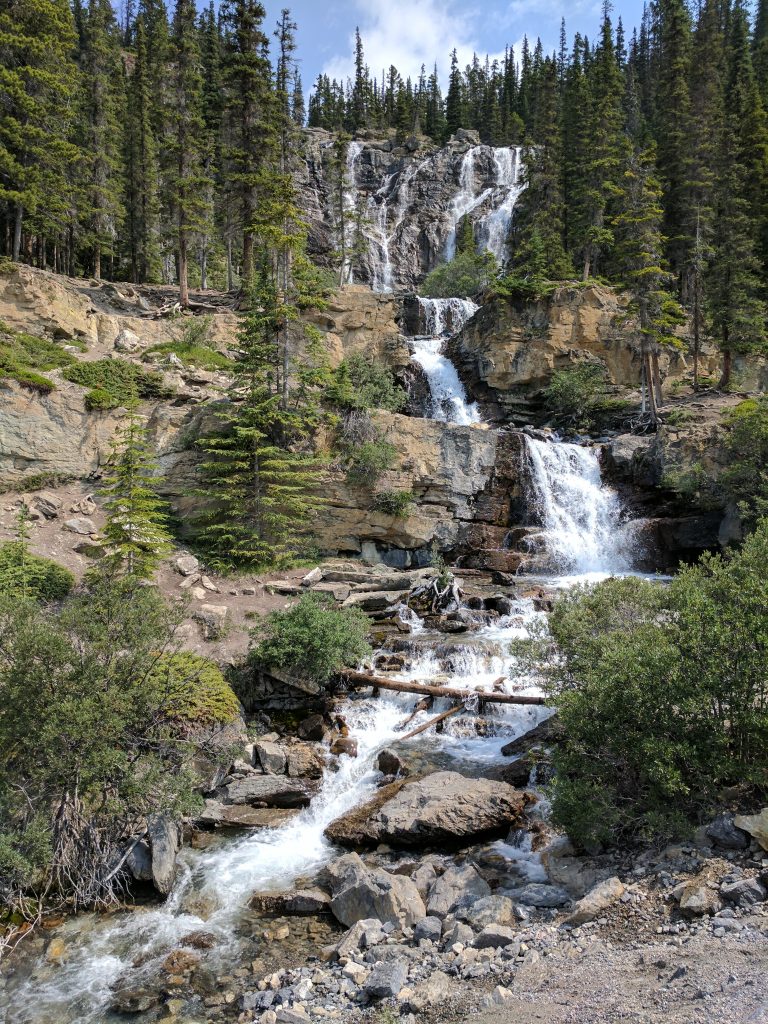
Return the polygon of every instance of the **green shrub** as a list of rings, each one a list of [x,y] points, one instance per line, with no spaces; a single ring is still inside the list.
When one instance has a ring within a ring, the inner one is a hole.
[[[119,403],[116,397],[108,391],[101,388],[94,388],[86,394],[85,401],[86,408],[90,411],[104,411],[113,409],[117,407]]]
[[[191,725],[222,724],[233,721],[239,713],[239,702],[217,665],[208,659],[188,651],[162,655],[152,670],[152,679],[166,696],[166,714],[174,721]]]
[[[254,642],[248,659],[253,666],[279,667],[320,683],[326,683],[332,676],[346,667],[353,667],[370,654],[371,649],[367,641],[369,622],[367,616],[357,608],[337,609],[315,594],[305,594],[290,610],[275,612],[269,615],[266,624],[266,635],[259,637],[257,630],[251,631]]]
[[[0,488],[0,493],[11,491],[33,492],[70,483],[77,479],[73,474],[45,471],[29,475],[16,483]]]
[[[210,371],[221,370],[230,370],[234,365],[233,361],[213,347],[209,337],[212,317],[195,317],[189,321],[185,328],[181,339],[153,346],[145,352],[145,360],[152,352],[166,355],[175,354],[184,365]]]
[[[55,384],[40,372],[69,366],[75,362],[75,357],[55,342],[22,332],[16,332],[4,323],[0,321],[0,379],[4,378],[14,380],[21,385],[40,394],[47,394],[55,389]]]
[[[52,560],[31,554],[20,540],[0,544],[0,587],[3,591],[18,590],[38,600],[46,601],[62,599],[68,595],[74,587],[75,579],[71,572]]]
[[[753,787],[758,801],[768,792],[768,626],[765,610],[768,605],[768,523],[763,522],[734,557],[705,556],[698,565],[685,567],[668,587],[632,578],[608,580],[592,588],[578,588],[558,600],[549,623],[550,636],[533,645],[534,655],[560,717],[566,738],[554,753],[556,775],[553,794],[553,816],[580,846],[632,838],[663,840],[684,834],[711,812],[723,787],[736,784]]]
[[[463,297],[477,295],[493,283],[497,275],[496,261],[491,253],[476,254],[470,251],[457,253],[454,259],[437,267],[428,274],[420,288],[420,293],[427,297],[438,298]]]
[[[165,385],[161,374],[155,371],[146,370],[122,359],[104,359],[92,362],[79,362],[65,370],[65,378],[88,389],[92,392],[102,392],[112,396],[115,406],[128,404],[137,398],[143,399],[169,397],[172,393]],[[103,404],[98,408],[107,408]]]
[[[397,448],[391,443],[382,438],[365,442],[358,447],[349,451],[348,457],[347,480],[352,484],[373,486],[382,475],[393,466],[397,456]]]
[[[762,396],[741,402],[725,419],[725,448],[729,458],[729,465],[720,478],[720,483],[728,497],[737,504],[743,517],[748,524],[753,524],[761,517],[768,515],[768,398]]]
[[[604,400],[607,376],[605,367],[597,363],[583,363],[577,366],[554,371],[549,384],[543,393],[544,405],[549,412],[559,417],[567,419],[577,419],[581,422],[589,422],[600,402]]]
[[[361,353],[355,353],[341,363],[334,373],[332,382],[327,394],[328,400],[343,409],[354,410],[382,409],[393,412],[400,412],[404,407],[408,398],[405,390],[398,386],[391,370],[375,360],[370,359]]]
[[[385,514],[398,518],[406,518],[410,512],[415,498],[411,491],[404,491],[386,490],[377,493],[373,498],[372,508]]]

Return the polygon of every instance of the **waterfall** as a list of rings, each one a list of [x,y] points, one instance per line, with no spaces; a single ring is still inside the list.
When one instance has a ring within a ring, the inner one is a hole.
[[[632,534],[630,525],[622,521],[621,506],[617,494],[602,482],[599,460],[595,449],[561,442],[547,442],[525,437],[532,504],[543,528],[543,539],[553,570],[565,574],[609,574],[627,572],[631,567]]]
[[[418,298],[427,333],[410,339],[413,360],[421,366],[429,384],[431,400],[430,418],[460,425],[469,425],[482,422],[476,403],[469,402],[465,389],[458,375],[457,369],[443,351],[446,339],[456,334],[479,307],[470,301],[456,298],[438,299]]]
[[[354,270],[350,253],[354,243],[355,227],[355,217],[358,200],[357,173],[357,165],[363,149],[363,143],[358,141],[352,141],[348,144],[342,201],[344,216],[344,238],[346,253],[343,270],[343,283],[354,283]]]
[[[521,148],[494,148],[493,156],[496,167],[496,186],[498,193],[495,197],[494,208],[479,221],[479,237],[486,250],[493,254],[499,267],[503,267],[507,258],[507,247],[514,208],[524,186],[521,180],[522,152]]]
[[[456,243],[458,227],[462,219],[483,203],[493,192],[493,188],[487,188],[480,193],[476,193],[475,170],[475,158],[480,147],[471,147],[464,155],[461,166],[459,181],[459,190],[453,198],[448,211],[450,226],[445,245],[445,257],[448,262],[454,258],[456,251]]]

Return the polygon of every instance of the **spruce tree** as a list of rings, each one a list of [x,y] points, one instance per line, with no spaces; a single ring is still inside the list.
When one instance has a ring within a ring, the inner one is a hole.
[[[17,261],[21,254],[23,226],[29,220],[31,229],[54,233],[65,228],[67,217],[71,215],[72,185],[69,176],[69,168],[77,168],[80,153],[73,139],[73,104],[79,88],[79,72],[73,60],[76,40],[75,22],[67,0],[9,0],[0,6],[0,183],[0,201],[9,205],[11,226],[10,256]]]
[[[631,310],[638,318],[644,375],[652,421],[656,420],[657,408],[662,402],[658,355],[662,347],[680,347],[674,330],[684,321],[682,310],[668,290],[675,278],[664,265],[664,239],[661,230],[663,212],[661,204],[662,190],[654,174],[653,151],[632,154],[621,181],[617,209],[612,222],[617,244],[616,260],[622,279],[631,295]]]
[[[464,85],[459,67],[457,53],[454,48],[451,57],[451,64],[448,90],[446,100],[444,138],[449,138],[455,134],[458,129],[465,126],[465,112]]]
[[[194,0],[176,0],[172,37],[173,64],[172,69],[170,118],[171,132],[168,148],[171,205],[174,212],[179,300],[183,307],[189,306],[189,257],[196,234],[206,229],[210,216],[210,179],[207,163],[209,139],[203,114],[203,82],[199,35]]]
[[[144,420],[133,403],[129,408],[127,421],[116,437],[109,463],[110,475],[106,478],[102,490],[106,523],[102,532],[107,557],[122,572],[132,577],[147,578],[151,576],[161,560],[170,551],[170,536],[167,529],[167,505],[157,496],[156,483],[157,467]]]

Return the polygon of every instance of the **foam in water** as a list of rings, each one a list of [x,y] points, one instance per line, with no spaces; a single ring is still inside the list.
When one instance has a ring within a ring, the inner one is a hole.
[[[428,333],[411,339],[412,357],[422,368],[429,384],[431,399],[430,419],[470,426],[482,421],[476,403],[469,402],[466,392],[454,365],[443,352],[445,338],[458,332],[479,307],[470,301],[455,298],[443,299],[419,299]]]
[[[478,231],[479,237],[486,250],[493,254],[500,268],[507,262],[507,248],[514,208],[524,187],[521,177],[522,151],[518,148],[494,148],[493,156],[496,167],[497,194],[493,209],[479,220]]]
[[[624,573],[631,569],[632,529],[622,519],[621,504],[615,492],[603,484],[598,457],[594,448],[559,442],[548,442],[525,437],[532,501],[543,528],[546,548],[554,570],[561,574],[583,575]]]

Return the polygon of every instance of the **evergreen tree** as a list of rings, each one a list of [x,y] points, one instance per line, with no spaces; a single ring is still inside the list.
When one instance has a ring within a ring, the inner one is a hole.
[[[171,202],[174,212],[179,300],[183,307],[189,306],[189,256],[196,233],[206,229],[210,216],[210,177],[207,165],[209,138],[206,132],[203,111],[203,85],[201,57],[194,0],[176,0],[172,38],[173,61],[172,70],[172,104],[170,112],[171,134],[168,147]]]
[[[126,193],[126,221],[131,277],[136,284],[154,281],[159,277],[161,260],[159,230],[160,207],[159,194],[159,173],[156,142],[152,125],[152,103],[144,17],[139,17],[135,24],[136,55],[132,73],[127,84],[127,99],[125,145]]]
[[[275,341],[273,316],[275,297],[264,283],[252,296],[250,310],[243,316],[238,337],[241,353],[229,403],[217,411],[218,430],[198,443],[205,456],[202,465],[204,494],[209,506],[203,515],[202,543],[213,563],[224,567],[245,566],[253,568],[275,567],[287,564],[300,552],[303,538],[321,502],[313,493],[318,485],[318,467],[315,458],[298,449],[302,438],[301,417],[281,407],[279,376],[280,356]],[[294,448],[289,447],[285,439],[293,440]]]
[[[456,49],[452,51],[448,93],[446,99],[445,121],[444,138],[448,138],[455,134],[458,129],[465,126],[465,114],[464,85],[459,67]]]
[[[0,7],[0,184],[0,200],[10,208],[10,255],[15,261],[21,256],[23,227],[26,218],[31,230],[53,233],[64,228],[67,215],[71,213],[72,186],[68,174],[70,167],[76,167],[81,154],[73,143],[72,106],[79,86],[79,74],[72,58],[76,40],[75,23],[67,0],[9,0]]]
[[[221,11],[224,40],[223,78],[226,95],[226,115],[224,156],[226,181],[238,207],[238,218],[242,233],[242,282],[248,288],[254,275],[254,222],[265,163],[275,142],[269,121],[271,70],[268,57],[268,41],[262,27],[266,11],[258,0],[224,0]]]
[[[623,280],[632,297],[631,310],[638,318],[644,376],[652,421],[656,421],[656,409],[663,402],[658,360],[659,349],[666,346],[680,347],[674,330],[684,321],[682,310],[668,290],[675,277],[664,266],[664,239],[660,229],[663,213],[661,202],[662,190],[653,173],[653,151],[632,154],[622,178],[618,209],[612,221],[617,243],[617,260]]]
[[[156,465],[144,421],[135,406],[129,408],[126,426],[117,433],[110,460],[110,474],[106,479],[102,490],[106,522],[103,533],[107,556],[121,571],[130,576],[146,578],[151,576],[162,558],[170,549],[170,538],[166,525],[167,520],[166,503],[158,497],[156,487]]]

